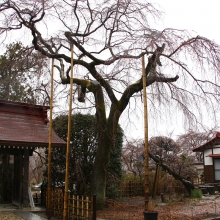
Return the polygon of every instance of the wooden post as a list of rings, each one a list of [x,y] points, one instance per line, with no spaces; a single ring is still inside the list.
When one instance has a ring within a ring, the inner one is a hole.
[[[146,89],[147,79],[145,69],[145,64],[144,55],[142,58],[142,67],[143,91],[144,109],[144,138],[145,146],[144,151],[145,163],[145,211],[148,211],[149,199],[149,164],[148,147],[148,122],[147,105],[147,96]]]
[[[24,149],[23,166],[23,207],[29,207],[29,196],[28,192],[29,182],[29,151],[28,149]]]
[[[156,197],[157,192],[158,188],[159,177],[160,169],[161,162],[160,162],[158,163],[157,163],[155,176],[153,189],[153,193],[152,198],[155,199]]]
[[[96,195],[93,195],[92,200],[92,211],[93,213],[92,220],[96,220]]]
[[[48,152],[48,173],[47,190],[47,216],[49,220],[50,220],[51,214],[51,161],[52,143],[52,117],[53,99],[53,86],[54,68],[54,59],[52,59],[51,70],[51,80],[50,97],[50,109],[49,126],[49,135]]]
[[[70,85],[70,93],[69,106],[68,123],[68,130],[67,139],[66,156],[66,166],[65,179],[65,183],[64,200],[63,218],[63,220],[67,220],[67,216],[68,202],[68,194],[69,176],[69,165],[70,149],[70,145],[71,129],[71,125],[72,107],[72,98],[73,80],[73,44],[71,44],[71,68]]]

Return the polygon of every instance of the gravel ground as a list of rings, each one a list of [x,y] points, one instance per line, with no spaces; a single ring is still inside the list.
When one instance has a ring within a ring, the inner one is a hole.
[[[24,220],[24,219],[18,216],[11,212],[0,212],[0,219],[3,220]]]
[[[153,209],[158,212],[158,220],[197,220],[206,219],[209,217],[220,216],[220,196],[213,196],[211,197],[206,197],[200,200],[196,200],[194,201],[189,199],[185,199],[182,201],[178,201],[165,204],[164,205],[159,202],[153,201],[159,204]],[[121,201],[112,201],[108,204],[108,208],[97,212],[97,217],[100,218],[112,220],[138,220],[143,219],[143,205],[144,197],[135,197],[133,198],[128,198]],[[0,220],[25,220],[12,212],[0,211]]]
[[[158,212],[158,220],[198,220],[207,219],[211,217],[215,217],[220,216],[220,196],[212,196],[210,197],[205,197],[202,199],[195,200],[189,199],[184,199],[180,201],[171,201],[165,204],[161,203],[161,201],[153,201],[154,206],[153,210]],[[143,219],[143,212],[144,208],[143,205],[144,197],[136,197],[124,199],[120,201],[110,201],[107,208],[101,211],[97,211],[97,217],[101,219],[116,220],[138,220]],[[219,217],[215,220],[220,219]]]

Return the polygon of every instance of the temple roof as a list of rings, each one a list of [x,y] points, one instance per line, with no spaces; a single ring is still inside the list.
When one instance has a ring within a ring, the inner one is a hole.
[[[48,147],[49,137],[49,127],[47,115],[47,111],[51,107],[47,106],[36,105],[24,103],[0,100],[0,148],[4,148],[8,147],[15,148],[27,148],[44,147]],[[53,130],[52,133],[52,147],[61,147],[66,145],[66,142],[61,139]]]
[[[193,149],[193,152],[203,152],[205,148],[206,149],[213,148],[213,146],[218,145],[220,144],[220,132],[217,132],[215,136],[214,138],[213,136],[213,138],[202,145]]]

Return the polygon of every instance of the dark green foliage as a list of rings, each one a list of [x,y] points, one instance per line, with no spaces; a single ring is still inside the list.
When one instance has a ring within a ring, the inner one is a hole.
[[[93,165],[98,145],[98,135],[96,117],[88,114],[84,115],[79,113],[72,116],[71,123],[71,149],[70,164],[69,189],[73,192],[79,194],[85,194],[90,192],[90,188],[92,175]],[[107,190],[106,194],[110,197],[118,195],[117,190],[122,175],[121,166],[121,153],[123,137],[123,133],[122,129],[118,126],[116,139],[115,146],[112,151],[110,158],[110,162],[108,170],[107,183]],[[52,181],[54,185],[62,185],[65,179],[65,171],[66,153],[66,149],[53,149],[52,156]],[[68,121],[68,115],[61,115],[53,120],[53,128],[58,135],[64,140],[67,141]]]
[[[43,68],[46,64],[46,59],[41,55],[39,53],[33,52],[33,49],[24,46],[19,42],[13,43],[6,46],[6,52],[2,55],[0,55],[0,99],[6,100],[23,102],[36,104],[34,89],[36,82],[36,78],[39,77]]]

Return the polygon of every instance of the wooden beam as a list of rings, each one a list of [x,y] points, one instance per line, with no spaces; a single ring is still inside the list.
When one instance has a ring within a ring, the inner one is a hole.
[[[23,148],[23,150],[21,149],[7,148],[0,148],[0,154],[7,155],[24,155],[24,151],[25,152]],[[29,156],[32,156],[33,154],[33,149],[27,149],[29,153]]]

